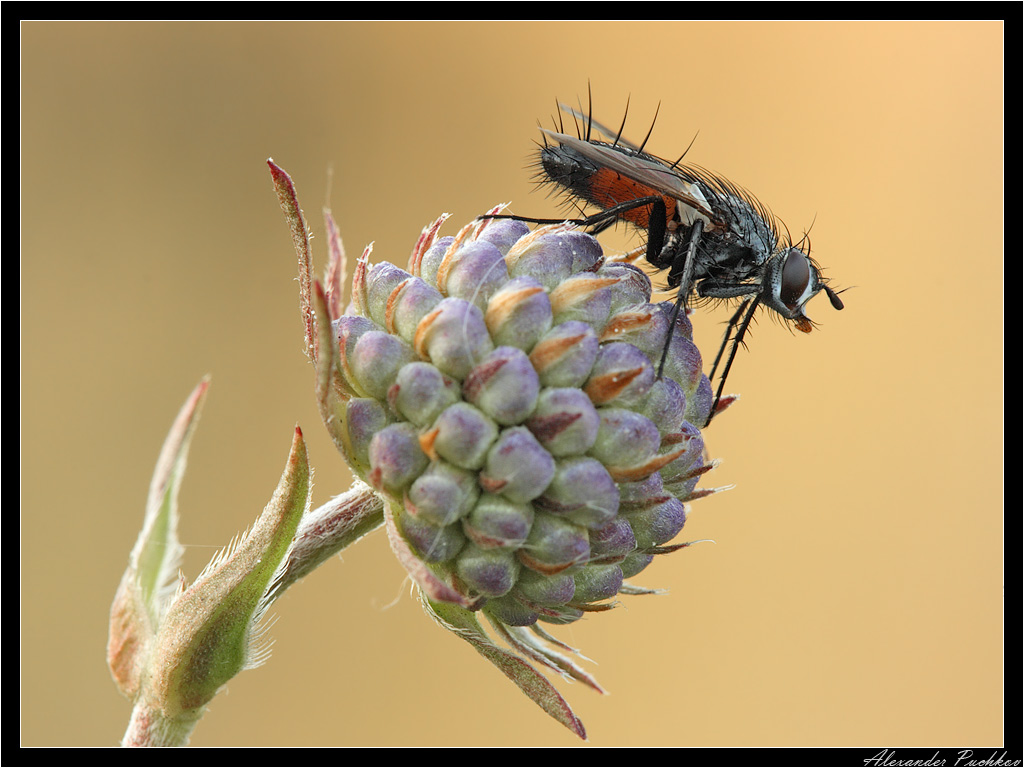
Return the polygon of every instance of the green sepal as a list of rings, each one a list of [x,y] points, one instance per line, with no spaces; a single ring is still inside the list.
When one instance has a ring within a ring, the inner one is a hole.
[[[177,535],[178,518],[177,495],[185,468],[190,442],[209,387],[209,378],[204,378],[195,388],[181,409],[163,445],[151,482],[142,528],[129,557],[129,563],[117,591],[111,609],[107,659],[114,680],[124,695],[134,700],[140,689],[144,667],[168,600],[173,595],[183,550]]]
[[[266,656],[259,647],[260,631],[259,623],[269,604],[265,594],[292,541],[300,520],[309,505],[310,473],[301,431],[296,428],[287,465],[272,499],[248,533],[235,545],[216,556],[192,585],[174,599],[161,623],[149,666],[150,676],[145,693],[148,704],[157,709],[167,718],[186,717],[201,710],[225,683],[243,669],[257,665]]]
[[[534,667],[518,655],[495,644],[478,621],[474,612],[449,603],[433,601],[423,596],[424,609],[434,620],[473,646],[476,651],[493,664],[548,714],[582,739],[587,739],[584,726],[551,682]]]

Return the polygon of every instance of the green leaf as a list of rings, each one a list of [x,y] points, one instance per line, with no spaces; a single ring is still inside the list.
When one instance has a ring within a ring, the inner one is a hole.
[[[586,733],[582,723],[549,680],[521,657],[493,643],[477,620],[473,612],[452,604],[433,601],[423,596],[424,608],[439,623],[469,643],[482,655],[518,686],[524,693],[547,713],[582,739],[586,740]]]
[[[287,465],[272,499],[254,525],[239,543],[215,557],[191,587],[174,599],[160,627],[151,664],[147,698],[166,718],[187,717],[204,707],[222,686],[244,668],[257,664],[263,658],[256,644],[260,637],[258,624],[268,604],[266,593],[291,543],[301,518],[309,506],[310,472],[301,430],[296,429]]]
[[[142,529],[130,554],[129,563],[118,589],[111,610],[107,658],[111,672],[122,693],[132,699],[139,691],[141,672],[167,603],[173,593],[183,551],[177,536],[178,517],[177,495],[185,469],[188,450],[209,385],[209,378],[204,378],[195,388],[181,409],[164,443],[151,482]]]

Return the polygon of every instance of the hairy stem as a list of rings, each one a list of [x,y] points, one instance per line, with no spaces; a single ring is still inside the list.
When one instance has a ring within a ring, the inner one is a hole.
[[[304,517],[277,577],[268,592],[269,600],[275,600],[290,586],[307,575],[325,561],[383,524],[383,502],[371,488],[360,481],[356,482],[347,492],[333,498]]]

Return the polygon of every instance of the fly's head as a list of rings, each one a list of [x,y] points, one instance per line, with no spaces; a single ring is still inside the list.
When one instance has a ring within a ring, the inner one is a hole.
[[[800,330],[806,333],[812,331],[813,323],[803,311],[808,302],[821,291],[825,291],[833,307],[838,310],[843,309],[843,304],[836,291],[829,287],[816,263],[802,250],[796,247],[790,247],[781,252],[768,263],[767,278],[763,287],[762,302],[794,324]]]

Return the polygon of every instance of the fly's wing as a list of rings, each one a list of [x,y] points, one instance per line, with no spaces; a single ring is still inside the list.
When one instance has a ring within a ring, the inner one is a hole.
[[[681,203],[686,210],[681,211],[685,223],[692,224],[695,218],[700,218],[710,225],[713,214],[705,197],[698,186],[680,177],[673,169],[662,163],[634,154],[628,154],[606,145],[589,142],[572,136],[541,128],[542,132],[551,139],[573,150],[599,165],[610,169],[652,190],[656,193],[670,197]]]

